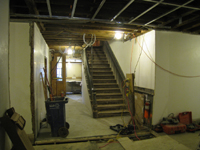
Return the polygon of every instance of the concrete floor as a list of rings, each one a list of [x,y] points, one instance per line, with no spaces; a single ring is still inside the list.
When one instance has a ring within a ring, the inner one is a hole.
[[[55,150],[57,149],[62,150],[66,149],[75,150],[83,149],[81,150],[97,150],[95,149],[110,150],[112,149],[117,150],[122,150],[126,149],[126,150],[136,149],[140,150],[141,149],[150,150],[155,149],[155,150],[159,149],[166,150],[195,150],[200,140],[199,136],[200,132],[199,130],[194,133],[190,133],[188,132],[179,134],[171,135],[167,135],[164,133],[159,133],[159,137],[154,138],[145,140],[137,141],[131,141],[128,139],[121,139],[121,143],[113,143],[106,145],[107,143],[105,141],[95,142],[85,142],[73,143],[53,145],[48,145],[34,146],[35,150]],[[70,139],[84,137],[88,137],[100,135],[105,135],[116,134],[116,132],[109,129],[109,126],[119,124],[123,124],[121,117],[115,117],[105,118],[93,119],[90,112],[88,110],[82,103],[81,94],[75,95],[68,95],[69,99],[69,102],[66,106],[66,119],[68,123],[69,121],[70,126],[68,138],[67,136],[66,139]],[[40,141],[44,140],[48,141],[57,139],[61,140],[64,138],[55,137],[51,137],[50,128],[42,128],[36,141]],[[130,116],[124,117],[125,123],[129,122]],[[101,147],[105,145],[105,147]]]

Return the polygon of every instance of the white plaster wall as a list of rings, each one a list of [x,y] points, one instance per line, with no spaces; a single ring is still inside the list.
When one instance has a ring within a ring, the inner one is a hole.
[[[30,96],[30,62],[31,48],[29,45],[29,32],[30,26],[29,28],[29,23],[10,23],[10,52],[9,56],[10,72],[10,94],[11,106],[15,108],[16,112],[23,116],[26,121],[25,131],[28,134],[34,133],[32,131],[32,123],[31,118],[32,120],[30,101],[31,103]]]
[[[82,90],[81,88],[82,92],[82,103],[85,104],[85,105],[88,109],[90,113],[91,118],[93,116],[91,104],[88,91],[87,84],[84,71],[84,66],[82,62]]]
[[[163,117],[167,117],[169,113],[170,113],[168,109],[169,97],[169,74],[160,69],[161,68],[156,67],[155,70],[155,92],[153,104],[153,113],[152,124],[156,124],[161,121]],[[169,46],[170,48],[169,41],[169,33],[167,32],[156,32],[155,38],[156,40],[155,46],[156,48],[156,63],[163,67],[163,68],[168,69],[170,68],[169,63]]]
[[[0,0],[0,42],[0,84],[0,117],[2,117],[6,110],[7,109],[10,107],[9,96],[9,59],[8,61],[9,55],[9,48],[8,50],[9,44],[9,21],[9,0]],[[0,126],[0,150],[4,150],[11,149],[12,145],[9,138],[8,137],[4,130]]]
[[[163,118],[161,117],[166,117],[169,113],[173,113],[177,116],[179,112],[188,111],[192,111],[192,115],[193,119],[199,119],[200,110],[198,107],[200,104],[199,97],[200,99],[200,78],[184,78],[175,76],[161,70],[156,67],[156,86],[155,90],[156,92],[154,100],[153,125],[157,123]],[[200,36],[180,33],[175,32],[171,32],[157,31],[156,34],[156,62],[164,67],[169,70],[178,74],[187,75],[200,75],[199,67],[200,61]]]
[[[66,67],[67,77],[81,77],[82,75],[82,63],[66,63]]]
[[[135,68],[136,64],[141,53],[141,56],[135,73],[135,86],[138,86],[146,88],[154,89],[155,75],[155,66],[145,54],[143,51],[142,54],[141,51],[141,46],[147,54],[152,57],[153,60],[155,60],[155,31],[152,31],[138,37],[137,38],[137,42],[134,38],[130,41],[124,42],[115,40],[109,41],[110,46],[118,61],[120,65],[122,70],[126,76],[127,73],[134,73]],[[133,46],[132,61],[131,60],[131,54],[132,48]],[[140,43],[140,47],[138,43]]]
[[[45,104],[45,100],[43,90],[42,77],[41,79],[40,72],[42,72],[43,73],[43,77],[44,79],[44,72],[43,70],[44,66],[44,62],[45,56],[47,59],[48,80],[49,78],[49,48],[46,43],[39,29],[35,23],[34,25],[34,87],[35,105],[35,117],[36,123],[35,121],[36,132],[38,132],[40,128],[40,123],[45,117],[46,113]]]

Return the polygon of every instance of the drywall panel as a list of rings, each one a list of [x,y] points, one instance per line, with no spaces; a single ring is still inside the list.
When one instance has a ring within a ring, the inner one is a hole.
[[[200,36],[198,35],[194,35],[172,32],[171,32],[169,37],[170,41],[170,49],[169,47],[170,55],[170,71],[183,75],[192,76],[196,75],[200,75],[199,65],[200,63]],[[170,102],[168,106],[169,107],[169,111],[175,114],[176,116],[179,112],[188,111],[192,111],[193,119],[199,119],[200,110],[198,106],[200,105],[200,100],[199,102],[200,94],[200,77],[196,78],[188,78],[178,77],[170,74],[170,79],[169,94]]]
[[[83,63],[82,65],[82,71],[83,69],[82,74],[82,90],[81,88],[82,94],[82,103],[85,104],[85,105],[88,109],[90,113],[91,118],[93,116],[91,104],[88,91],[87,84],[85,76],[84,67]]]
[[[34,92],[35,100],[35,124],[36,132],[38,132],[40,128],[40,122],[44,119],[46,114],[45,105],[45,99],[43,91],[43,87],[42,80],[40,74],[41,71],[44,79],[44,73],[43,69],[45,64],[45,56],[47,59],[47,68],[48,80],[49,78],[49,49],[39,29],[35,23],[34,25],[34,88],[35,94]]]
[[[9,0],[0,0],[0,34],[1,32],[0,39],[0,81],[0,117],[2,117],[5,111],[10,107],[9,96],[9,59],[8,61],[9,56],[9,52],[8,48],[9,38]],[[4,130],[0,126],[0,150],[12,149],[11,148],[11,143],[7,135]]]
[[[148,56],[154,60],[155,60],[155,31],[152,31],[138,37],[137,36],[137,40],[133,39],[129,41],[124,42],[115,40],[109,41],[110,46],[118,61],[121,67],[124,74],[129,73],[135,73],[135,86],[138,86],[146,88],[154,89],[155,75],[155,65],[149,60]]]
[[[157,123],[164,117],[173,112],[175,116],[180,112],[188,111],[192,111],[192,115],[193,119],[199,119],[200,110],[198,107],[200,104],[199,97],[200,99],[200,87],[199,82],[200,84],[200,78],[188,78],[178,77],[174,75],[168,73],[156,67],[156,84],[154,101],[153,124]],[[200,75],[199,67],[200,61],[200,35],[194,35],[172,32],[156,31],[156,61],[158,64],[171,71],[178,74],[187,76]]]
[[[32,131],[32,124],[31,120],[32,116],[31,114],[30,95],[30,61],[31,49],[29,43],[29,30],[30,28],[29,23],[10,23],[10,48],[9,46],[10,52],[9,56],[10,70],[10,94],[11,106],[15,108],[16,112],[23,116],[26,121],[25,132],[28,134],[34,133]]]
[[[168,107],[169,99],[169,74],[164,71],[158,67],[156,67],[155,72],[155,92],[153,104],[153,113],[152,124],[156,124],[162,120],[162,118],[167,116],[170,112]],[[169,33],[165,32],[164,33],[160,32],[156,32],[155,38],[156,40],[155,46],[156,48],[156,63],[163,67],[163,68],[167,69],[171,68],[169,66]]]

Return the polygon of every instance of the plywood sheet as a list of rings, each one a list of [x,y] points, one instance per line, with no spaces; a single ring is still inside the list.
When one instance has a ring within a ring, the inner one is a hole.
[[[139,93],[136,93],[135,91],[135,118],[137,122],[139,125],[143,125],[143,118],[144,104],[144,95]]]

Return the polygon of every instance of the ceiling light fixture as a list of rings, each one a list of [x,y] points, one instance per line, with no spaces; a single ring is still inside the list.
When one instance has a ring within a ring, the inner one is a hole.
[[[67,52],[70,56],[72,53],[72,49],[70,48],[69,47]]]
[[[122,38],[123,34],[120,32],[116,32],[115,35],[115,39],[119,40],[120,39]]]

